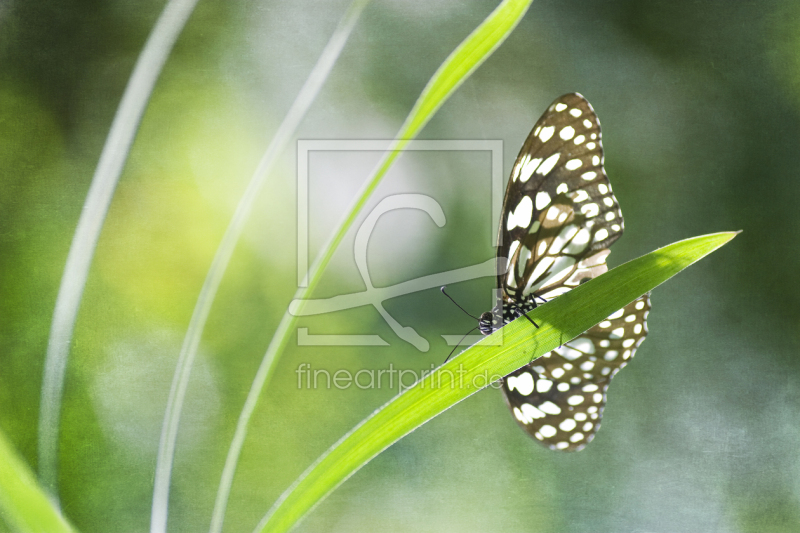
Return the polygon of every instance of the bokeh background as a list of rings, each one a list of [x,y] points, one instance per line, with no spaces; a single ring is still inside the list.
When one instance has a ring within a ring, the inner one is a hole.
[[[654,291],[649,338],[611,389],[602,429],[585,451],[568,455],[543,448],[519,431],[497,391],[485,390],[449,410],[387,450],[339,488],[303,522],[297,531],[549,532],[648,531],[800,532],[800,397],[798,243],[800,236],[800,4],[795,1],[623,1],[537,0],[512,36],[454,95],[421,134],[421,139],[501,139],[506,173],[532,124],[555,96],[578,90],[592,102],[603,125],[607,169],[626,218],[626,234],[612,249],[613,266],[685,237],[725,230],[744,230],[733,242]],[[169,385],[189,317],[217,244],[252,171],[349,2],[276,1],[200,2],[158,82],[103,229],[79,316],[67,376],[60,448],[62,509],[83,532],[148,530],[155,456]],[[99,153],[133,64],[164,3],[160,1],[7,0],[0,5],[0,425],[34,469],[41,374],[50,322],[65,259]],[[206,530],[221,470],[240,408],[272,333],[297,286],[296,153],[292,143],[272,174],[233,258],[206,330],[182,421],[170,503],[170,532]],[[398,339],[372,307],[300,319],[311,334],[379,334],[390,344],[382,347],[310,347],[291,342],[253,418],[228,508],[226,531],[250,531],[286,487],[335,440],[397,392],[388,388],[298,389],[295,370],[304,362],[316,369],[431,369],[450,352],[440,335],[465,333],[475,323],[433,289],[386,301],[387,311],[431,342],[425,353]],[[393,136],[440,61],[497,5],[490,1],[375,1],[367,8],[321,94],[297,133],[297,139],[387,139]],[[438,199],[448,219],[441,229],[421,212],[393,212],[382,217],[370,241],[369,264],[375,285],[384,286],[484,261],[493,255],[488,153],[435,152],[406,154],[386,177],[369,208],[390,192],[420,192]],[[373,166],[375,155],[316,153],[311,158],[310,251],[313,257]],[[353,234],[340,249],[316,297],[364,290],[352,257]],[[451,286],[453,297],[476,314],[485,310],[491,278]]]

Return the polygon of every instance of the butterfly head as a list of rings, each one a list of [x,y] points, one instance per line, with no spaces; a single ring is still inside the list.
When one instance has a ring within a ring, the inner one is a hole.
[[[494,332],[497,328],[496,322],[497,322],[495,315],[491,312],[483,312],[479,318],[479,325],[478,325],[480,332],[484,335],[489,335]]]

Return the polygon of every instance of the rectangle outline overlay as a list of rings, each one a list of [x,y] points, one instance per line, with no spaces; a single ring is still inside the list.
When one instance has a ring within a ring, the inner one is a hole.
[[[309,207],[309,170],[308,163],[309,153],[313,151],[387,151],[394,141],[390,140],[297,140],[297,279],[298,287],[307,287],[308,283]],[[496,245],[496,225],[500,221],[504,189],[503,158],[503,140],[412,140],[400,151],[489,151],[491,155],[491,207],[493,228],[490,234],[492,248]]]

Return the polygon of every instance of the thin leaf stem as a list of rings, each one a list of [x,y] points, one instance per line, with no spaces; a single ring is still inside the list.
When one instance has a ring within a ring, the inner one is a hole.
[[[56,301],[44,366],[38,429],[38,467],[40,480],[56,499],[58,491],[58,442],[65,374],[75,324],[89,270],[106,214],[140,122],[153,88],[173,46],[198,0],[169,0],[142,50],[119,105],[94,174],[69,251]]]

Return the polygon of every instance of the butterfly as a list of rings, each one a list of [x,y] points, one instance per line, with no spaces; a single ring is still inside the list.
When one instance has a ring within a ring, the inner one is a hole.
[[[499,300],[492,312],[482,313],[478,328],[486,335],[534,309],[540,303],[552,299],[607,271],[606,259],[610,247],[622,234],[624,225],[621,211],[603,167],[604,159],[599,121],[589,102],[581,94],[573,93],[557,98],[537,122],[526,140],[512,169],[504,200],[498,236],[497,259],[505,259],[508,268],[498,274]],[[646,319],[650,309],[649,295],[643,295],[576,338],[504,377],[502,387],[506,401],[516,421],[527,433],[551,450],[580,451],[592,440],[599,428],[610,379],[629,362],[647,333]]]

